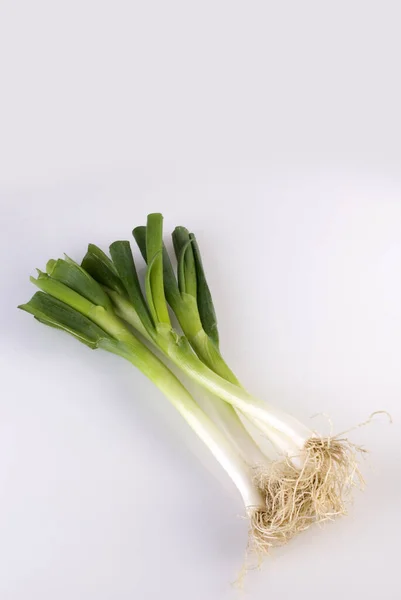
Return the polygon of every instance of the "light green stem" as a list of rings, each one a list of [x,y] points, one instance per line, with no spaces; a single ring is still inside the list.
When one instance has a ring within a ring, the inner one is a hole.
[[[209,336],[201,329],[197,335],[189,339],[190,344],[204,364],[221,377],[227,381],[239,387],[243,387],[235,375],[224,360],[219,350]],[[297,453],[297,448],[287,436],[264,423],[263,424],[257,419],[247,414],[247,419],[266,436],[270,439],[271,443],[277,447],[285,446],[289,448],[293,446],[293,453]],[[223,404],[230,409],[225,413],[225,417],[231,421],[234,433],[236,430],[235,422],[244,428],[242,423],[234,408],[226,402],[219,401],[219,405]],[[259,461],[261,460],[260,456],[264,456],[259,447],[248,434],[259,453]],[[251,451],[252,447],[248,450]]]
[[[102,345],[106,349],[125,358],[142,371],[162,392],[170,401],[199,437],[206,445],[231,478],[240,492],[246,507],[263,507],[264,500],[261,494],[253,482],[254,473],[247,463],[238,454],[226,437],[198,405],[180,381],[149,349],[142,345],[141,351],[138,352],[137,344],[129,342],[115,344],[106,339]]]
[[[267,458],[245,428],[235,410],[230,403],[224,402],[219,396],[212,392],[214,396],[213,400],[210,404],[218,419],[220,427],[223,429],[226,435],[236,447],[241,456],[252,465],[262,465],[267,463]],[[197,333],[192,339],[197,345],[199,351],[203,356],[207,355],[210,359],[210,363],[219,364],[221,371],[226,377],[230,376],[235,377],[225,364],[222,358],[217,362],[220,355],[213,343],[203,331],[198,328]],[[117,314],[138,331],[143,334],[143,324],[138,325],[139,317],[129,301],[118,294],[114,293],[110,293]],[[156,333],[153,337],[153,340],[146,331],[145,337],[158,347],[162,349],[167,356],[169,356],[169,346],[168,339],[161,334]],[[174,362],[182,369],[181,363]],[[203,365],[200,359],[197,359],[200,365]]]
[[[237,446],[238,450],[253,464],[258,465],[266,465],[268,461],[266,457],[260,448],[251,436],[245,427],[233,406],[218,397],[212,396],[212,402],[216,407],[220,423],[226,433]],[[188,339],[192,347],[201,361],[222,378],[238,386],[241,385],[232,371],[228,367],[215,344],[202,328],[196,335]],[[238,438],[242,446],[238,448]]]
[[[194,352],[185,338],[176,336],[171,330],[164,329],[155,334],[154,343],[188,376],[210,392],[231,405],[253,421],[257,423],[259,428],[267,437],[271,437],[272,429],[275,433],[274,440],[279,449],[291,456],[300,449],[304,447],[305,442],[312,436],[312,432],[296,419],[271,405],[252,396],[241,387],[228,381],[216,373],[205,364],[200,359]],[[130,303],[119,299],[118,310],[123,319],[134,327],[136,321],[135,312]]]
[[[292,454],[294,445],[298,448],[302,449],[305,443],[313,433],[296,419],[271,405],[252,396],[242,388],[227,381],[218,375],[204,364],[181,339],[181,343],[170,343],[166,349],[169,357],[184,372],[191,378],[211,392],[232,405],[245,415],[257,420],[260,424],[260,429],[268,435],[272,428],[285,436],[285,438],[291,440],[291,448],[284,449]],[[268,426],[265,430],[263,424]]]

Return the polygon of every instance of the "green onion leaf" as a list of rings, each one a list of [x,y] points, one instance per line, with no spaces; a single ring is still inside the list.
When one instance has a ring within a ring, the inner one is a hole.
[[[206,278],[202,262],[199,247],[195,235],[190,233],[191,244],[196,268],[197,284],[197,300],[198,308],[202,324],[204,330],[217,346],[219,345],[219,338],[216,314],[215,311],[210,290]]]
[[[92,278],[86,271],[71,259],[65,260],[60,259],[56,260],[49,260],[46,266],[46,271],[51,278],[63,283],[67,286],[95,304],[102,306],[107,309],[111,309],[112,303],[104,290],[99,283]]]
[[[127,293],[125,287],[118,275],[117,269],[110,258],[99,248],[93,244],[89,244],[87,253],[83,259],[81,265],[96,281],[110,289],[126,297]]]
[[[64,284],[52,278],[48,275],[38,270],[38,275],[37,279],[31,277],[30,280],[33,283],[43,291],[47,293],[68,305],[82,314],[86,316],[90,315],[97,306]]]
[[[157,213],[148,215],[146,234],[146,253],[148,265],[148,269],[146,279],[146,292],[149,305],[153,316],[156,322],[171,325],[164,292],[163,271],[163,255],[162,226],[163,218],[161,214]]]
[[[135,228],[134,228],[132,232],[132,234],[137,244],[140,251],[145,262],[147,262],[146,241],[146,226],[139,226]]]
[[[163,272],[164,290],[167,301],[175,313],[179,309],[179,305],[181,300],[180,293],[173,267],[167,250],[163,243]],[[140,226],[135,228],[132,232],[141,253],[146,263],[147,262],[146,243],[146,226]]]
[[[111,338],[107,333],[86,317],[63,302],[43,292],[37,292],[28,303],[19,306],[19,308],[34,315],[37,320],[47,325],[58,329],[63,330],[72,335],[80,341],[93,349],[97,348],[100,344],[101,340]]]
[[[153,299],[152,288],[151,275],[156,259],[159,255],[155,255],[153,259],[148,266],[145,276],[145,289],[149,307],[153,320],[157,324],[159,321],[157,311]]]
[[[181,293],[188,293],[196,298],[197,294],[197,280],[195,260],[193,254],[191,240],[187,228],[181,227],[176,227],[172,235],[173,243],[178,265],[178,274],[179,286]]]
[[[154,324],[146,302],[142,293],[132,253],[130,245],[128,241],[115,241],[109,248],[112,259],[121,281],[124,285],[129,298],[141,321],[148,332],[154,330]]]

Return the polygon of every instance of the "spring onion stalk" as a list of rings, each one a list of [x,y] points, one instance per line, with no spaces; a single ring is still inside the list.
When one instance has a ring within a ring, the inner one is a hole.
[[[162,240],[162,216],[157,214],[148,215],[147,227],[134,229],[134,236],[148,265],[145,278],[145,298],[140,292],[133,259],[127,242],[114,242],[110,248],[112,258],[110,267],[127,286],[127,277],[136,294],[121,294],[116,285],[111,291],[110,297],[120,317],[135,328],[139,318],[148,336],[176,366],[204,388],[229,404],[260,428],[284,457],[266,472],[260,472],[260,487],[266,491],[266,504],[274,504],[277,518],[268,535],[288,538],[307,527],[315,520],[327,520],[346,511],[345,500],[359,475],[355,455],[355,447],[346,440],[321,437],[296,419],[277,408],[252,396],[240,386],[238,380],[226,364],[219,351],[217,325],[210,293],[204,274],[196,239],[183,228],[177,228],[172,237],[178,260],[178,282]],[[101,283],[107,287],[107,279],[97,267],[93,270],[94,254],[92,245],[82,264]],[[180,335],[172,326],[167,308],[167,300],[175,314],[185,335]],[[146,306],[150,317],[150,324],[141,318]],[[126,257],[118,249],[123,246],[126,251]]]
[[[246,460],[241,456],[236,447],[200,407],[180,381],[170,370],[127,326],[114,310],[114,297],[124,295],[127,303],[137,295],[142,296],[139,286],[135,288],[130,285],[132,273],[126,281],[120,269],[121,276],[110,277],[113,270],[107,273],[109,286],[108,292],[83,268],[67,257],[65,259],[51,260],[47,263],[46,272],[38,271],[38,276],[30,280],[40,289],[29,302],[19,307],[46,325],[65,331],[92,349],[100,348],[122,357],[134,365],[160,389],[205,444],[235,484],[242,497],[250,522],[250,541],[260,551],[266,551],[273,543],[269,537],[262,538],[261,524],[274,521],[274,512],[271,506],[266,506],[266,496],[261,486],[263,482],[256,478],[250,460]],[[156,335],[152,324],[155,315],[160,315],[163,325],[167,326],[168,311],[164,310],[161,300],[164,289],[149,277],[148,288],[156,289],[159,296],[150,309],[139,310],[142,321],[150,327],[146,334],[150,340]],[[92,248],[92,257],[84,262],[89,263],[91,259],[97,268],[112,269],[108,257],[101,255],[97,249]],[[249,443],[246,430],[237,429],[237,436],[244,436],[244,444],[238,439],[237,444],[244,449]],[[119,250],[127,251],[119,245],[112,250],[115,259]],[[138,323],[133,318],[134,328]]]

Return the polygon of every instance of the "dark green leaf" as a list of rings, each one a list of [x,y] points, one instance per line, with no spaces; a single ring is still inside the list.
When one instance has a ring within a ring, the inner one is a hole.
[[[192,244],[191,244],[196,267],[197,283],[197,300],[198,308],[204,330],[215,343],[218,347],[219,342],[219,338],[216,315],[211,294],[205,275],[200,252],[194,233],[189,234]]]
[[[119,276],[124,285],[128,295],[129,299],[147,331],[154,330],[154,325],[148,307],[143,296],[138,277],[130,245],[128,241],[117,241],[110,245],[110,253]]]
[[[124,284],[123,284],[118,275],[116,268],[110,258],[99,248],[93,244],[89,244],[87,253],[82,261],[81,265],[96,281],[114,291],[124,296],[127,296]]]
[[[179,286],[181,293],[185,293],[190,294],[196,298],[197,294],[197,282],[195,262],[188,230],[185,228],[180,226],[176,227],[172,235],[173,245],[177,259],[178,267],[177,266]]]
[[[59,259],[56,261],[52,260],[48,261],[46,268],[47,272],[51,278],[63,283],[95,304],[103,307],[107,309],[111,308],[111,302],[104,290],[98,282],[94,280],[92,276],[80,266],[70,259],[66,260]]]
[[[137,226],[132,232],[133,236],[138,246],[144,260],[147,262],[146,243],[146,226]]]
[[[102,339],[111,338],[108,334],[86,317],[63,302],[43,292],[37,292],[28,303],[19,306],[19,308],[34,315],[36,319],[45,324],[52,327],[63,330],[72,335],[80,341],[93,349],[98,347]]]
[[[175,313],[179,309],[179,305],[181,298],[174,271],[168,252],[164,244],[163,245],[163,277],[165,294],[167,301]],[[132,232],[141,253],[146,263],[147,262],[146,243],[146,226],[140,226],[135,228]]]
[[[153,304],[154,309],[157,317],[157,322],[164,323],[171,325],[164,292],[163,271],[163,245],[162,236],[163,218],[161,214],[157,213],[148,215],[146,231],[146,253],[148,264],[147,283],[146,292],[149,305]]]
[[[33,276],[29,280],[43,291],[74,309],[87,316],[96,308],[96,305],[80,294],[63,283],[38,270],[39,275],[36,280]]]

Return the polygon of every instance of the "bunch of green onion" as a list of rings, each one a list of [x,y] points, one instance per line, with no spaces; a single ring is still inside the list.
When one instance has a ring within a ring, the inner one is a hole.
[[[244,389],[221,355],[216,317],[211,295],[206,279],[196,238],[183,227],[177,227],[173,233],[173,245],[177,260],[177,276],[163,242],[162,219],[161,214],[149,214],[146,226],[134,228],[133,234],[147,266],[143,283],[139,279],[129,241],[116,241],[110,245],[110,256],[91,243],[81,265],[68,258],[48,261],[45,271],[30,280],[40,289],[28,303],[20,306],[44,324],[66,331],[91,348],[101,348],[125,358],[142,371],[162,391],[208,448],[235,484],[242,497],[250,525],[250,545],[259,552],[265,552],[272,546],[283,543],[315,522],[330,519],[346,512],[346,500],[359,475],[355,456],[356,448],[345,439],[322,437],[283,411],[254,397]],[[184,374],[213,394],[218,422],[214,422],[197,403],[181,382],[155,354],[154,349],[159,351]],[[253,424],[273,445],[277,452],[277,460],[269,461],[246,428],[247,421]],[[180,332],[173,325],[171,319],[172,312],[179,323]]]

